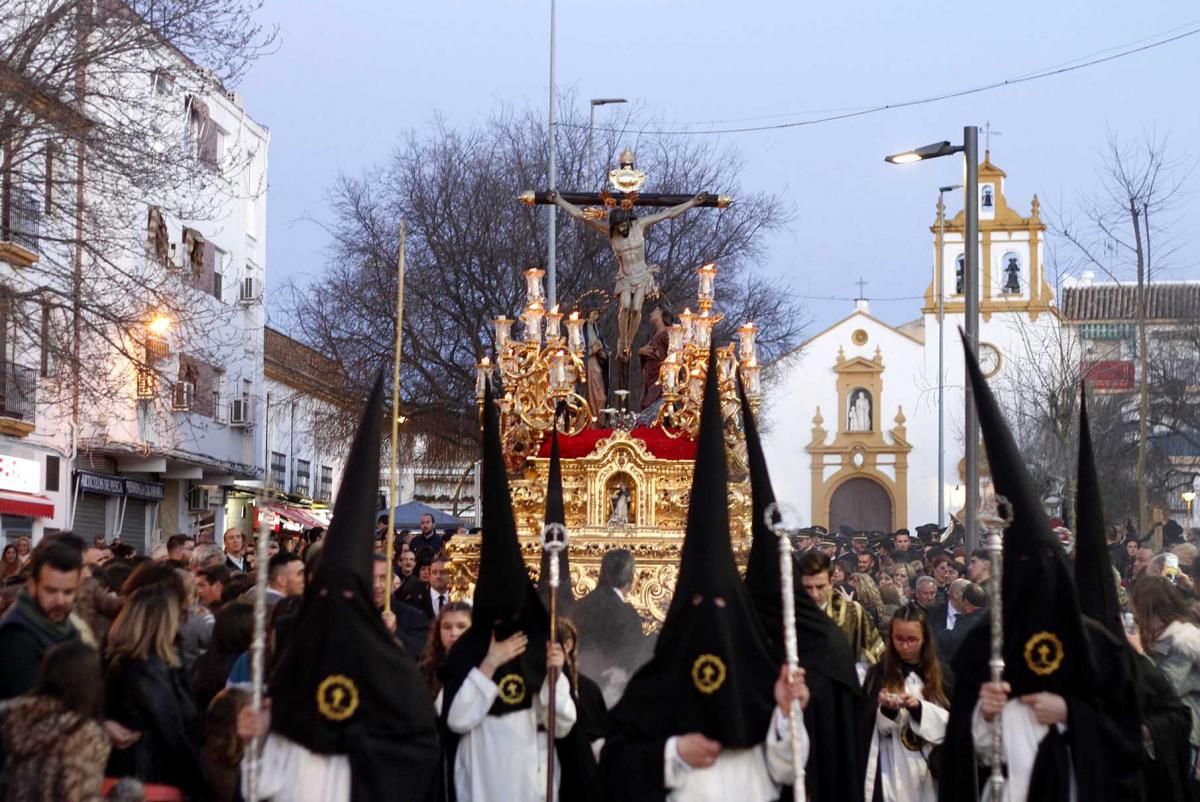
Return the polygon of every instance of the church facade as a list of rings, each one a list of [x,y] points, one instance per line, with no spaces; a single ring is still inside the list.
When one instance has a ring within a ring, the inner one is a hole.
[[[919,319],[894,327],[873,316],[867,300],[858,300],[851,314],[807,340],[779,361],[775,382],[764,400],[765,448],[778,497],[813,525],[891,532],[898,528],[948,520],[947,514],[961,514],[965,473],[963,426],[965,404],[962,348],[958,332],[964,321],[963,277],[965,212],[949,217],[939,205],[932,227],[933,263]],[[1010,205],[1005,189],[1006,173],[991,163],[989,153],[979,167],[980,360],[984,371],[999,392],[1019,392],[1021,368],[1031,360],[1054,358],[1049,344],[1058,342],[1060,319],[1043,268],[1044,227],[1035,194],[1025,215]],[[944,470],[938,471],[939,341],[943,346]],[[938,510],[939,484],[943,487],[944,509]]]

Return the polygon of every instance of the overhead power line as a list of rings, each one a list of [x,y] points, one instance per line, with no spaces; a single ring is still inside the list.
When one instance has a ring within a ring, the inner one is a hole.
[[[1126,45],[1099,51],[1091,57],[1086,56],[1038,71],[974,87],[921,98],[870,106],[850,106],[814,112],[788,112],[749,118],[710,121],[706,123],[682,123],[673,128],[663,127],[648,127],[638,130],[636,134],[675,135],[709,135],[751,133],[805,127],[871,115],[886,111],[912,107],[971,95],[1048,78],[1080,70],[1158,48],[1200,34],[1200,23],[1189,23]],[[810,119],[761,125],[718,128],[687,128],[678,126],[697,125],[717,125],[723,123],[794,116],[809,113],[820,113],[825,115]],[[620,134],[632,133],[626,128],[595,127],[597,131]],[[588,128],[587,124],[559,122],[560,127]]]

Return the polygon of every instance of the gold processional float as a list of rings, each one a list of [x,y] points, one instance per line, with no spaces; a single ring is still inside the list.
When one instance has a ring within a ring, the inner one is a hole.
[[[564,317],[557,306],[546,309],[541,269],[526,270],[527,296],[519,339],[513,333],[514,320],[502,316],[494,320],[495,360],[485,355],[477,365],[477,401],[481,406],[485,384],[492,381],[498,398],[502,435],[518,532],[529,573],[536,580],[540,563],[550,435],[556,411],[564,403],[569,412],[558,420],[571,587],[578,599],[596,586],[602,555],[611,548],[627,548],[636,556],[636,580],[629,600],[638,610],[648,633],[663,623],[677,577],[689,500],[700,411],[710,340],[721,315],[714,312],[715,263],[698,268],[698,313],[684,311],[669,331],[669,351],[659,371],[663,400],[653,421],[640,421],[627,408],[628,391],[616,390],[621,409],[591,410],[586,395],[584,320],[579,309]],[[755,324],[749,322],[738,329],[738,341],[717,349],[717,360],[731,482],[729,500],[732,539],[739,562],[743,564],[750,545],[750,497],[736,379],[739,372],[755,411],[761,395]],[[469,598],[477,575],[480,540],[455,538],[450,545],[456,590]],[[613,428],[597,428],[602,420]]]

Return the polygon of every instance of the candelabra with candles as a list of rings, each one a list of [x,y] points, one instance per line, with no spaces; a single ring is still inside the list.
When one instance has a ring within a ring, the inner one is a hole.
[[[657,419],[669,436],[678,437],[685,434],[693,438],[697,435],[709,352],[714,329],[723,317],[713,312],[717,266],[709,262],[698,269],[698,314],[686,309],[679,316],[679,322],[668,328],[668,352],[660,368],[662,402]],[[756,344],[757,328],[751,321],[738,328],[738,342],[717,349],[718,380],[724,416],[735,424],[725,428],[735,430],[738,412],[737,378],[740,373],[751,406],[756,410],[761,396],[760,370]]]
[[[485,355],[476,366],[476,401],[481,405],[486,385],[498,370],[505,391],[499,403],[503,429],[508,433],[519,429],[527,445],[534,445],[553,425],[556,409],[565,404],[566,435],[579,434],[592,420],[594,414],[585,398],[576,391],[577,384],[586,381],[583,326],[585,322],[576,311],[564,318],[557,305],[547,310],[542,282],[545,272],[539,268],[525,271],[527,298],[521,318],[523,330],[521,339],[514,338],[512,328],[515,321],[502,316],[494,320],[495,363]]]

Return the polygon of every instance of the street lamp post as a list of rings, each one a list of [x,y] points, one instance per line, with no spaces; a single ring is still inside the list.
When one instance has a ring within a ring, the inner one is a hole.
[[[978,354],[979,278],[979,236],[977,126],[965,126],[963,130],[963,145],[953,145],[947,140],[885,157],[886,162],[904,164],[960,153],[964,155],[965,171],[964,293],[964,328],[967,347],[975,358]],[[965,539],[968,550],[973,551],[977,546],[977,528],[979,499],[978,420],[974,405],[972,388],[964,376],[965,398],[965,414],[964,418],[966,477],[965,520]]]
[[[937,280],[936,285],[938,293],[938,475],[938,503],[937,526],[941,530],[945,517],[945,476],[944,419],[944,234],[945,213],[944,193],[962,188],[962,185],[955,185],[940,186],[938,206],[938,231]]]
[[[588,156],[585,172],[589,173],[594,167],[594,126],[595,110],[597,106],[613,104],[623,104],[628,102],[623,98],[594,98],[590,100],[589,124],[588,131]],[[592,179],[585,175],[585,184]]]

